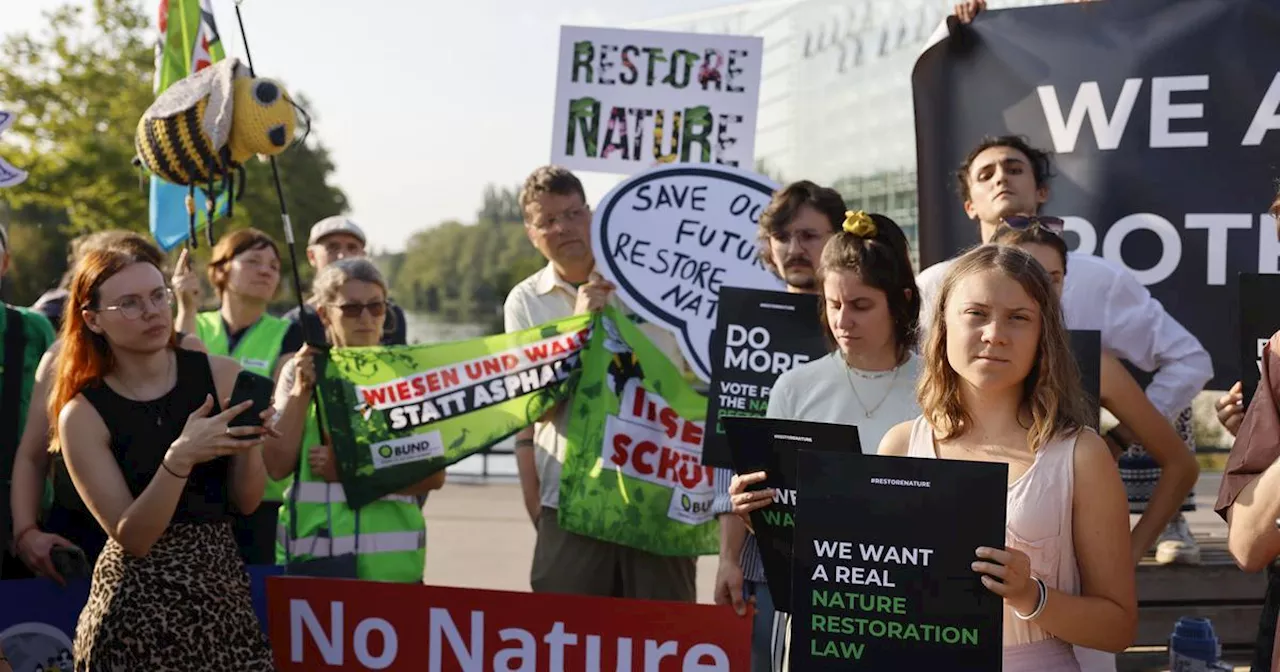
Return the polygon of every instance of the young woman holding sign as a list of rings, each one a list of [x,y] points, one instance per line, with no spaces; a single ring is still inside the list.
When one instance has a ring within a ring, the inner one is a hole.
[[[1132,643],[1136,628],[1136,600],[1126,498],[1115,461],[1103,440],[1087,427],[1090,414],[1049,275],[1031,255],[1014,247],[986,244],[957,259],[944,278],[923,350],[924,370],[917,389],[923,415],[890,430],[879,447],[882,455],[997,462],[1009,465],[1006,548],[977,548],[972,566],[988,589],[1004,598],[1004,671],[1080,671],[1071,645],[1119,653]]]
[[[276,563],[286,565],[291,573],[392,582],[421,583],[425,564],[426,529],[419,498],[443,486],[446,474],[443,470],[398,493],[389,494],[357,511],[349,508],[338,476],[333,448],[321,434],[312,397],[315,384],[314,348],[307,344],[282,367],[272,404],[280,410],[276,426],[280,436],[267,440],[264,453],[268,475],[279,480],[294,474],[296,481],[287,492],[278,516],[285,538],[277,544]],[[379,346],[387,313],[387,287],[373,263],[361,257],[332,262],[321,270],[314,281],[311,305],[315,306],[331,343],[336,347]]]
[[[824,245],[817,275],[824,306],[820,318],[832,344],[831,354],[781,374],[771,391],[767,417],[858,426],[863,452],[873,452],[888,429],[920,413],[913,390],[920,363],[914,352],[920,303],[905,237],[898,225],[885,215],[848,212],[842,229]],[[772,503],[773,489],[747,491],[747,487],[765,480],[764,471],[734,476],[730,488],[734,513],[743,518],[750,530],[749,513]],[[773,620],[773,670],[785,669],[789,617],[779,613]],[[746,579],[764,585],[765,578],[754,536],[748,536],[741,557]]]

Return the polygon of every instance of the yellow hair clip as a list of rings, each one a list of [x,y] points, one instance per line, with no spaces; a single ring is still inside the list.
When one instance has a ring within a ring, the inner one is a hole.
[[[873,219],[868,214],[860,210],[858,211],[847,211],[845,220],[842,226],[843,230],[856,236],[863,238],[871,238],[876,236],[878,231]]]

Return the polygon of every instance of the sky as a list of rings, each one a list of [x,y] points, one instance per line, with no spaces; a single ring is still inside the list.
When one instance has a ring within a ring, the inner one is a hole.
[[[323,0],[242,0],[241,8],[257,73],[281,79],[291,92],[304,94],[311,102],[312,131],[330,151],[337,168],[334,180],[350,198],[349,214],[367,231],[372,248],[397,252],[412,233],[447,220],[472,221],[486,184],[517,186],[533,168],[549,162],[559,25],[626,27],[640,21],[737,4],[740,0]],[[5,34],[44,30],[43,13],[68,2],[89,5],[89,0],[24,0],[4,3],[0,29]],[[232,0],[213,0],[215,16],[229,56],[244,56]],[[589,202],[596,203],[619,179],[616,175],[583,174]],[[293,223],[301,239],[311,222]],[[140,0],[150,14],[160,0]]]

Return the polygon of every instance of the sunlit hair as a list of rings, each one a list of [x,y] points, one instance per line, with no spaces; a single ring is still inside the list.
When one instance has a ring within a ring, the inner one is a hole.
[[[1040,337],[1033,366],[1023,384],[1022,405],[1030,412],[1032,419],[1028,434],[1028,447],[1035,452],[1055,438],[1087,426],[1090,413],[1080,378],[1081,374],[1072,352],[1059,301],[1052,292],[1049,276],[1030,254],[1016,247],[988,244],[973,249],[953,262],[944,279],[937,297],[923,350],[923,368],[917,387],[917,397],[923,413],[939,439],[946,440],[962,435],[972,420],[960,393],[961,379],[948,360],[946,319],[951,294],[966,277],[988,271],[1000,272],[1018,282],[1039,308],[1041,319]]]
[[[58,444],[57,426],[60,411],[87,386],[100,383],[115,366],[114,355],[105,336],[92,331],[84,320],[83,309],[97,310],[101,285],[116,274],[137,263],[145,263],[160,269],[155,260],[159,255],[152,245],[139,246],[136,239],[127,238],[108,243],[106,247],[91,249],[83,253],[74,270],[59,338],[61,344],[55,362],[56,373],[48,401],[48,416],[51,429],[51,450],[56,452]],[[177,347],[176,333],[170,333],[170,347]]]
[[[228,266],[239,254],[258,249],[270,249],[276,257],[277,261],[281,260],[280,251],[274,239],[262,231],[250,227],[232,232],[221,238],[213,250],[207,270],[208,280],[220,297],[225,292],[229,276]]]
[[[1059,235],[1037,224],[1033,224],[1023,229],[1016,229],[1002,223],[996,230],[991,239],[990,243],[1019,247],[1030,244],[1037,244],[1051,248],[1061,257],[1064,276],[1067,268],[1068,250],[1065,240]]]
[[[889,313],[893,323],[893,330],[899,363],[905,360],[908,351],[914,350],[918,340],[918,324],[921,301],[910,260],[905,234],[892,219],[880,214],[868,214],[875,227],[874,235],[862,236],[842,230],[834,234],[823,247],[817,274],[818,287],[823,293],[823,304],[820,309],[820,319],[829,347],[834,350],[836,346],[825,309],[825,279],[832,272],[847,272],[856,274],[864,285],[878,289],[885,293]]]

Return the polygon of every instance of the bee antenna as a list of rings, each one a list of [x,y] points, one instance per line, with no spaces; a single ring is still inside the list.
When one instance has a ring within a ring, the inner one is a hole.
[[[290,97],[286,95],[284,99],[302,116],[304,123],[304,131],[301,138],[295,141],[294,145],[299,145],[304,143],[310,132],[312,124],[311,118],[305,109],[300,106]]]

